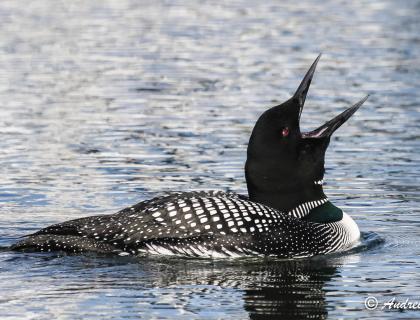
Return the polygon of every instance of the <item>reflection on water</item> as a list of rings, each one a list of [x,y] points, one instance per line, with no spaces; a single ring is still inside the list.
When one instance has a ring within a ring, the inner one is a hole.
[[[22,274],[23,280],[35,282],[40,286],[36,296],[30,297],[23,291],[20,299],[33,302],[48,299],[49,303],[42,309],[47,313],[53,314],[57,312],[65,314],[76,312],[83,317],[100,310],[105,315],[104,303],[114,303],[109,308],[117,311],[119,316],[128,317],[141,314],[148,318],[157,315],[170,318],[175,316],[188,319],[192,316],[203,317],[209,316],[213,317],[230,315],[234,318],[242,318],[248,316],[253,319],[284,317],[288,319],[326,318],[328,312],[324,285],[334,277],[339,276],[339,267],[345,263],[355,263],[357,257],[339,257],[332,259],[319,258],[293,261],[256,260],[216,261],[175,258],[152,258],[146,259],[99,257],[91,255],[86,257],[41,255],[27,255],[10,258],[5,261],[9,267],[13,265],[17,270],[6,270],[7,273],[26,270],[21,264],[31,264],[31,270]],[[23,302],[17,303],[17,292],[1,302],[11,307],[6,314],[11,315]],[[62,305],[63,296],[68,296],[72,303]],[[89,310],[84,310],[82,306],[88,306]]]
[[[15,318],[139,318],[230,318],[235,319],[298,318],[417,318],[415,311],[395,312],[366,311],[363,302],[368,295],[380,297],[417,297],[419,290],[419,191],[420,55],[419,21],[420,1],[283,1],[275,3],[240,0],[228,3],[208,1],[195,2],[110,0],[101,3],[81,1],[19,1],[5,0],[0,2],[0,137],[0,247],[5,248],[19,237],[52,223],[88,215],[113,212],[163,191],[217,189],[246,193],[243,170],[246,146],[254,121],[265,108],[288,98],[317,53],[324,52],[302,115],[305,129],[316,127],[365,95],[371,93],[369,100],[347,124],[336,133],[327,154],[326,192],[335,203],[355,218],[367,238],[363,246],[343,257],[329,257],[295,261],[207,261],[203,260],[21,254],[2,249],[0,253],[0,315]]]
[[[200,317],[224,318],[228,314],[234,318],[243,318],[248,316],[252,319],[287,319],[326,318],[328,314],[327,291],[324,286],[334,277],[340,278],[340,266],[357,264],[361,258],[356,254],[350,255],[345,254],[307,259],[285,260],[252,258],[248,259],[216,260],[169,257],[115,257],[94,255],[80,256],[62,256],[54,254],[21,254],[7,253],[10,255],[4,262],[6,266],[5,274],[19,273],[24,281],[30,281],[40,287],[35,297],[21,289],[1,302],[10,307],[7,315],[13,315],[17,307],[22,307],[22,301],[41,302],[48,298],[48,306],[42,310],[46,313],[72,314],[76,312],[82,317],[93,315],[104,316],[111,310],[117,311],[119,317],[127,318],[141,314],[146,318],[156,316],[171,319],[175,316],[184,320],[195,316]],[[365,235],[364,250],[375,248],[379,240],[376,235]],[[71,303],[62,305],[63,296],[71,297]]]

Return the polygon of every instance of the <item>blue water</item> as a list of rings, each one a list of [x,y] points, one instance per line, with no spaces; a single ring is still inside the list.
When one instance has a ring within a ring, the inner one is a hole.
[[[0,248],[0,319],[116,319],[120,318],[167,319],[288,319],[321,318],[370,319],[420,318],[420,311],[366,310],[364,300],[373,294],[380,303],[391,299],[420,301],[420,187],[420,34],[420,1],[234,1],[229,3],[208,1],[24,1],[2,0],[0,6]],[[327,152],[325,190],[330,199],[354,218],[364,233],[364,245],[345,255],[288,261],[269,259],[214,260],[146,257],[66,256],[54,254],[16,253],[6,249],[20,237],[52,223],[89,215],[112,213],[124,207],[152,197],[163,191],[217,189],[246,193],[243,168],[246,155],[246,145],[255,120],[266,108],[289,98],[318,52],[323,52],[303,113],[304,129],[315,128],[370,92],[371,98],[335,135]]]

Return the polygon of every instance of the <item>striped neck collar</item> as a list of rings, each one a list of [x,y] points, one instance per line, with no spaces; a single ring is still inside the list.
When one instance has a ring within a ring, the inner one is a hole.
[[[303,203],[288,212],[288,215],[290,215],[296,218],[300,219],[308,215],[312,209],[313,209],[329,201],[328,198],[323,198],[325,199],[316,200]]]

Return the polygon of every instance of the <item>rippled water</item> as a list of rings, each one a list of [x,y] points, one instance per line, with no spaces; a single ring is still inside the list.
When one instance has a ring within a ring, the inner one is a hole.
[[[0,1],[0,205],[0,307],[0,316],[20,319],[81,318],[113,319],[118,318],[219,319],[317,318],[420,318],[420,311],[367,311],[363,303],[367,296],[374,295],[381,303],[395,296],[401,302],[407,297],[419,300],[420,210],[420,138],[420,69],[420,1],[283,1],[279,2],[235,1],[230,3],[166,1],[4,1]],[[326,193],[339,206],[353,216],[364,233],[365,247],[345,255],[292,261],[260,260],[217,261],[190,259],[65,256],[9,252],[6,248],[19,237],[52,223],[93,214],[109,213],[169,190],[223,189],[246,193],[243,169],[246,146],[254,121],[264,109],[288,98],[315,57],[321,50],[323,54],[302,117],[306,128],[314,128],[369,92],[371,98],[352,119],[336,133],[327,155]]]

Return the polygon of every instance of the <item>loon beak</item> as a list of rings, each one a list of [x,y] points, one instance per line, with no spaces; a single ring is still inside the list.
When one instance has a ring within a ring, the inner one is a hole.
[[[321,57],[320,53],[313,63],[310,68],[301,82],[292,99],[293,99],[298,102],[299,114],[299,120],[301,115],[306,98],[315,70],[318,62]]]
[[[367,96],[337,116],[327,122],[323,125],[316,129],[310,132],[306,133],[302,133],[302,138],[316,138],[329,137],[344,123],[357,111],[364,102],[368,99],[369,95]]]

